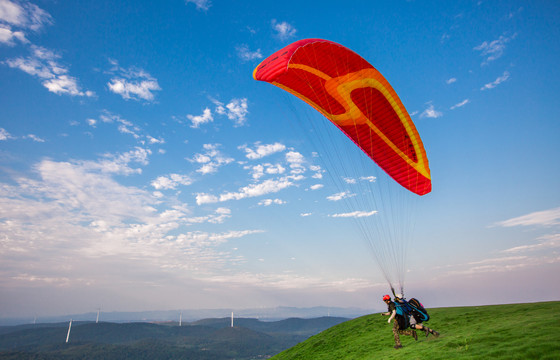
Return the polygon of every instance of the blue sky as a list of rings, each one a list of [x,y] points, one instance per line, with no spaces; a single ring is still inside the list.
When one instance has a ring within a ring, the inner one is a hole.
[[[387,221],[384,201],[362,204],[365,208],[335,200],[345,194],[357,199],[368,198],[363,192],[382,192],[385,175],[368,164],[353,171],[325,161],[333,150],[310,124],[330,125],[309,106],[275,87],[252,79],[253,68],[267,56],[294,41],[306,38],[323,38],[343,44],[364,57],[389,80],[413,118],[427,150],[433,181],[433,193],[409,201],[413,219],[402,225],[410,234],[406,262],[406,295],[420,297],[429,307],[551,300],[560,299],[560,255],[560,141],[560,77],[557,66],[560,55],[560,4],[554,1],[483,1],[433,2],[323,1],[314,5],[299,1],[102,1],[0,0],[0,316],[52,315],[95,310],[141,310],[197,308],[292,306],[355,306],[380,310],[387,285],[360,233],[348,210],[371,212],[366,221]],[[332,133],[350,165],[363,164],[362,156],[339,134]],[[351,189],[351,183],[373,178],[367,188]]]

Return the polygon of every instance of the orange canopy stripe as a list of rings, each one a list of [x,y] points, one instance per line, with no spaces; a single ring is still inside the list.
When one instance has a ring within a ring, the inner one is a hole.
[[[271,83],[289,92],[305,101],[331,121],[390,176],[405,188],[419,195],[423,195],[431,192],[431,177],[425,150],[417,130],[404,106],[395,91],[384,77],[370,64],[356,53],[341,45],[327,40],[315,39],[304,39],[291,44],[271,55],[255,68],[253,75],[254,79]]]

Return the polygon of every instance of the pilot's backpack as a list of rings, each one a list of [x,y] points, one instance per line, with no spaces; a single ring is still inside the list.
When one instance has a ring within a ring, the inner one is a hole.
[[[418,323],[427,322],[430,318],[430,317],[423,305],[420,302],[420,301],[415,298],[410,298],[412,299],[408,300],[408,304],[411,309],[411,313],[414,317]]]

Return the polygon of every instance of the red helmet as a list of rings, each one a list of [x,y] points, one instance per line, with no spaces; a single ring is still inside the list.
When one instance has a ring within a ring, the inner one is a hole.
[[[383,301],[389,300],[392,298],[388,295],[384,295],[383,297]]]

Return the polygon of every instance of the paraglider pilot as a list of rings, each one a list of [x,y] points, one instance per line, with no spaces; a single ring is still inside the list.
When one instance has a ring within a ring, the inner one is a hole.
[[[422,324],[420,318],[417,318],[407,303],[400,294],[395,295],[395,300],[398,304],[392,301],[390,295],[385,295],[382,300],[388,305],[388,312],[382,313],[382,315],[389,316],[388,323],[393,322],[393,331],[395,342],[395,349],[398,349],[402,347],[399,335],[412,335],[416,341],[417,339],[417,335],[416,330],[424,331],[424,332],[427,337],[430,333],[435,336],[439,336],[438,332]],[[406,329],[410,327],[407,331]]]
[[[396,305],[391,299],[390,295],[385,295],[382,300],[387,304],[388,308],[388,312],[380,313],[384,316],[390,316],[387,323],[391,323],[393,320],[393,331],[395,342],[394,348],[397,349],[402,348],[399,334],[402,335],[408,335],[413,336],[417,341],[417,335],[415,330],[406,330],[405,321],[404,317],[396,312]]]

